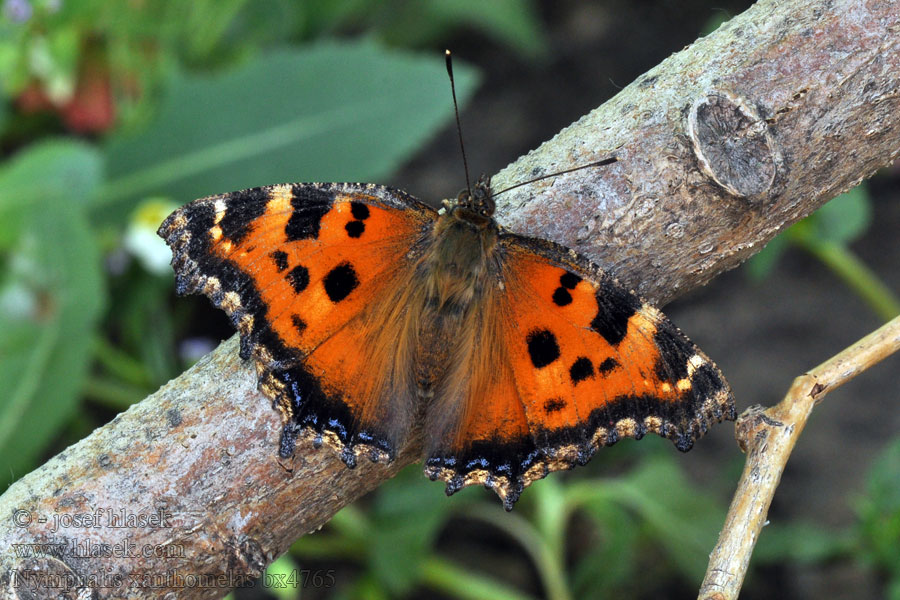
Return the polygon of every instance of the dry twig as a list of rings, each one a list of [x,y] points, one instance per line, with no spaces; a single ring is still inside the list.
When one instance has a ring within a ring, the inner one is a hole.
[[[830,391],[842,385],[900,348],[900,316],[805,374],[795,379],[785,398],[777,405],[767,409],[757,406],[750,407],[740,416],[736,425],[736,436],[743,451],[747,453],[746,463],[717,544],[711,555],[709,565],[699,593],[700,600],[731,600],[738,597],[753,549],[766,522],[769,508],[787,461],[814,407]]]

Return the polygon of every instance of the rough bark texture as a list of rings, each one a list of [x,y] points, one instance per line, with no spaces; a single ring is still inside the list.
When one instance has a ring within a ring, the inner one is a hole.
[[[617,163],[535,183],[499,196],[498,220],[514,231],[550,238],[587,254],[653,302],[665,302],[738,264],[782,229],[894,159],[900,151],[900,7],[892,1],[764,1],[656,67],[612,99],[494,177],[495,188],[615,154]],[[364,462],[351,471],[331,451],[301,448],[289,464],[277,460],[279,417],[256,391],[254,369],[238,360],[236,339],[231,339],[185,374],[12,486],[0,499],[0,548],[23,542],[61,544],[86,550],[110,543],[103,557],[18,558],[11,550],[0,556],[0,592],[23,598],[47,597],[45,574],[74,582],[66,597],[79,597],[94,582],[97,597],[220,597],[243,576],[257,574],[295,538],[324,524],[336,511],[416,459],[416,449],[407,449],[389,468]],[[158,516],[158,523],[113,528],[100,508],[119,516]],[[57,519],[96,514],[102,526],[94,527]]]
[[[589,256],[644,296],[662,304],[748,258],[786,226],[809,214],[824,202],[851,187],[897,156],[900,137],[897,112],[900,102],[900,8],[894,1],[832,1],[761,2],[644,74],[609,101],[494,177],[494,189],[615,154],[618,164],[583,170],[522,187],[498,197],[498,219],[512,231],[553,239]]]

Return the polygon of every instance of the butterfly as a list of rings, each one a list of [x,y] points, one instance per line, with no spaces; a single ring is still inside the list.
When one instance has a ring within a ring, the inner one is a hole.
[[[657,310],[585,258],[553,242],[516,235],[496,224],[490,179],[483,177],[438,212],[403,191],[373,184],[311,183],[275,185],[202,198],[176,210],[157,231],[172,249],[178,294],[203,293],[228,314],[241,335],[240,357],[254,360],[261,390],[272,399],[284,420],[279,452],[283,458],[294,454],[296,441],[334,448],[349,468],[360,460],[389,461],[415,436],[423,438],[425,475],[446,482],[447,495],[477,483],[495,491],[509,511],[525,487],[551,472],[585,464],[598,449],[626,437],[638,439],[651,432],[672,440],[678,449],[686,452],[711,424],[736,417],[730,387],[714,363]]]

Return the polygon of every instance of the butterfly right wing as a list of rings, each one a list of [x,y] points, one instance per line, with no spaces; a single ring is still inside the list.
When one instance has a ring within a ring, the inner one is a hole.
[[[253,189],[200,199],[174,212],[158,230],[172,249],[178,293],[203,293],[227,313],[241,334],[241,358],[255,358],[262,390],[276,402],[286,422],[281,451],[284,456],[292,453],[295,433],[305,431],[317,444],[325,440],[337,448],[349,466],[364,452],[374,459],[391,458],[411,426],[415,396],[414,382],[393,375],[412,371],[409,353],[396,348],[414,345],[414,329],[399,309],[414,277],[416,258],[438,213],[403,192],[369,184],[286,184]]]
[[[471,376],[466,387],[454,392],[463,407],[441,426],[442,435],[430,445],[425,474],[447,481],[448,494],[468,485],[481,484],[494,490],[510,510],[523,488],[551,472],[586,463],[597,449],[627,437],[639,439],[649,431],[672,440],[679,450],[686,451],[714,422],[735,418],[734,402],[728,385],[715,365],[658,310],[644,302],[590,262],[553,243],[504,233],[500,236],[495,282],[485,293],[476,312],[484,316],[471,329],[477,332],[471,344],[478,351],[465,360]],[[492,357],[488,367],[483,364],[485,355]]]

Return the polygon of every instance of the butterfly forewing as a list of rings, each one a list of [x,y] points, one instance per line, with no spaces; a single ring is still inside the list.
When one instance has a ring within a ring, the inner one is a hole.
[[[348,462],[354,460],[347,447],[368,445],[391,456],[398,431],[408,429],[408,416],[390,416],[410,411],[404,406],[381,409],[396,390],[389,373],[397,368],[397,345],[402,344],[403,316],[392,308],[403,301],[400,282],[412,279],[414,261],[409,260],[431,228],[436,212],[402,192],[368,184],[285,184],[200,199],[174,212],[159,229],[172,248],[180,293],[202,292],[227,312],[241,333],[242,356],[256,358],[264,390],[276,398],[288,423],[308,430],[315,438],[336,441]],[[293,449],[291,432],[287,430],[283,453]],[[385,330],[394,331],[388,340]]]

